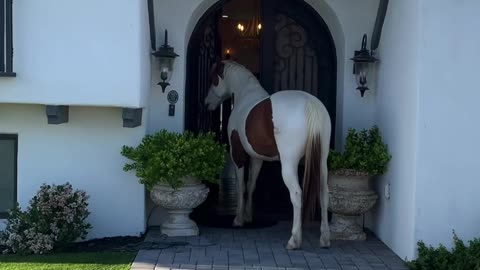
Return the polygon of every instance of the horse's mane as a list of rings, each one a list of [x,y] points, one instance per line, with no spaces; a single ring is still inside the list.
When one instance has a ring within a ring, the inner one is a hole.
[[[225,78],[229,77],[230,76],[234,73],[238,75],[239,74],[240,74],[246,77],[244,78],[243,79],[243,83],[248,82],[248,84],[256,84],[260,85],[259,81],[258,80],[254,74],[244,66],[239,63],[232,60],[225,60],[221,62],[223,62],[225,66],[224,67],[224,74]]]

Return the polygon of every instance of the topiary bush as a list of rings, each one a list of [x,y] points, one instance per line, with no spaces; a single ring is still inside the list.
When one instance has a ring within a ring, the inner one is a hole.
[[[410,269],[415,270],[480,270],[480,239],[476,238],[468,242],[468,246],[454,233],[453,239],[454,245],[452,249],[448,250],[445,246],[441,245],[437,248],[430,246],[426,246],[421,240],[418,244],[418,258],[415,260],[407,263]]]
[[[383,142],[378,126],[373,126],[370,130],[364,129],[358,132],[352,128],[349,129],[346,139],[345,147],[343,152],[339,152],[331,150],[329,154],[328,161],[329,170],[335,174],[346,174],[350,173],[367,175],[372,176],[385,174],[388,164],[391,159],[387,145]]]
[[[37,194],[30,201],[29,207],[23,212],[18,205],[10,211],[5,231],[0,234],[0,243],[8,247],[3,253],[38,254],[48,253],[55,249],[60,249],[64,248],[78,239],[85,239],[91,226],[86,220],[90,213],[88,210],[88,195],[83,191],[78,190],[74,191],[71,184],[67,182],[65,185],[51,185],[43,184]]]
[[[226,147],[223,144],[216,142],[213,133],[208,133],[195,135],[189,131],[181,133],[170,132],[166,130],[162,130],[150,135],[146,135],[138,146],[135,147],[123,146],[121,154],[134,162],[125,165],[123,169],[127,172],[131,170],[135,171],[140,183],[144,184],[149,191],[156,185],[161,183],[166,184],[176,189],[182,186],[184,177],[194,177],[200,180],[213,183],[217,183],[219,174],[223,169],[225,162]]]

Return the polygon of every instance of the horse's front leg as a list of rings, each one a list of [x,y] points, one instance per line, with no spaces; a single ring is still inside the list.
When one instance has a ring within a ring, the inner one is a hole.
[[[244,174],[244,167],[240,168],[239,169],[237,165],[235,168],[236,173],[237,185],[238,190],[237,191],[237,205],[236,216],[233,222],[233,226],[235,226],[239,227],[243,226],[245,221],[244,214],[245,209],[244,198],[245,189]]]
[[[263,163],[263,161],[259,159],[253,158],[252,157],[250,161],[249,172],[249,177],[247,185],[247,198],[245,212],[245,221],[248,222],[252,222],[253,218],[253,194],[256,186],[256,182]]]

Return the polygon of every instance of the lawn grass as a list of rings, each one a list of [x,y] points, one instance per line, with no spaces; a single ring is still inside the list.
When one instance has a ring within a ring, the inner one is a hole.
[[[38,270],[78,270],[83,269],[110,270],[129,270],[136,253],[128,252],[87,252],[83,253],[62,253],[46,255],[31,255],[27,256],[11,255],[0,255],[0,270],[29,270],[33,269]]]

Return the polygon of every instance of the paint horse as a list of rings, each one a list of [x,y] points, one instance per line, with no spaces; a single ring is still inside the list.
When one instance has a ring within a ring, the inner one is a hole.
[[[331,132],[331,121],[327,110],[320,100],[307,92],[294,90],[282,91],[269,95],[262,87],[254,75],[242,65],[232,61],[218,61],[213,67],[210,74],[211,84],[205,103],[209,110],[214,110],[225,100],[234,95],[234,108],[229,119],[228,130],[231,157],[235,164],[236,175],[238,184],[238,198],[236,215],[233,226],[243,226],[245,222],[252,222],[252,197],[263,161],[271,161],[280,160],[283,180],[288,189],[293,207],[293,219],[292,234],[286,247],[288,249],[296,249],[301,247],[302,241],[302,222],[313,217],[316,206],[320,201],[321,213],[321,232],[320,243],[321,247],[330,247],[330,236],[327,215],[328,202],[327,167],[327,162]],[[304,156],[305,168],[303,183],[303,193],[299,184],[297,172],[299,162]],[[245,190],[244,171],[246,166],[249,166],[249,177],[247,183],[247,195],[246,203],[244,196]]]

